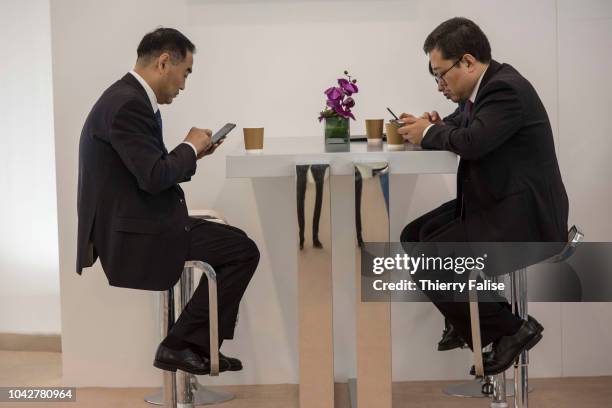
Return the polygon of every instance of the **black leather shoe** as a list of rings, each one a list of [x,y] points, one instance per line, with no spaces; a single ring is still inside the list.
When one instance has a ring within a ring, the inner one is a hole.
[[[237,370],[232,370],[230,361],[219,353],[219,372],[232,371],[239,371]],[[208,355],[208,353],[201,353],[200,356],[204,362],[205,361],[210,367],[210,359]]]
[[[488,352],[484,352],[483,355],[483,364],[486,368],[486,363],[490,358],[492,352],[490,351]],[[470,375],[475,376],[476,374],[474,365],[472,365],[469,373]]]
[[[201,375],[205,375],[210,373],[210,366],[207,361],[205,361],[195,352],[189,348],[178,350],[171,349],[161,344],[158,346],[153,365],[158,368],[168,371],[174,372],[178,369],[192,374]]]
[[[542,338],[543,326],[533,318],[531,316],[529,320],[524,322],[519,330],[513,336],[504,336],[494,343],[492,351],[483,355],[484,375],[495,375],[505,371],[512,366],[515,359],[524,351],[529,350],[535,346]],[[475,370],[473,366],[470,374],[475,375]]]
[[[528,320],[533,326],[539,330],[540,334],[544,331],[544,327],[534,318],[530,315],[528,315]],[[483,354],[483,363],[486,367],[486,362],[491,356],[491,352],[486,352],[484,353]],[[475,368],[473,364],[470,369],[470,375],[474,376],[475,374]]]
[[[239,371],[243,369],[241,361],[235,358],[228,357],[219,352],[219,372],[232,371]],[[210,355],[209,351],[202,348],[196,348],[197,351],[203,361],[210,365]]]
[[[537,327],[541,334],[544,330],[544,327],[534,318],[530,315],[528,315],[528,321],[530,322]]]
[[[444,330],[441,339],[438,344],[438,351],[446,351],[458,348],[461,348],[466,345],[465,341],[461,338],[455,330],[453,326],[449,324]]]
[[[222,353],[219,353],[220,366],[222,360],[226,360],[228,367],[228,371],[241,371],[243,368],[242,362],[239,359],[223,355]]]

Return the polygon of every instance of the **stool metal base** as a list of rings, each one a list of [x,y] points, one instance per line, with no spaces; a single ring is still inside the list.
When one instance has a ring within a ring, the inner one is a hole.
[[[213,389],[204,387],[196,380],[193,385],[193,404],[178,404],[183,405],[187,408],[191,405],[196,406],[210,405],[219,404],[234,399],[235,395],[226,391]],[[163,406],[164,404],[163,394],[160,388],[160,392],[145,397],[144,400],[149,403],[155,405]]]
[[[476,379],[468,382],[450,385],[442,391],[445,395],[470,398],[490,398],[492,395],[483,394],[482,389],[484,382],[485,381]],[[514,396],[514,380],[510,380],[506,379],[506,396],[510,397]],[[529,392],[533,392],[533,388],[529,388]]]

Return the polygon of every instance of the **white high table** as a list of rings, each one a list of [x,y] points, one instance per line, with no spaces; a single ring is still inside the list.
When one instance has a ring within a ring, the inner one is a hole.
[[[389,241],[389,203],[388,178],[376,176],[392,174],[454,174],[457,169],[457,156],[450,152],[424,150],[408,143],[403,151],[388,151],[387,146],[371,147],[365,142],[352,142],[348,152],[326,152],[322,135],[309,137],[269,137],[265,139],[263,153],[247,155],[243,147],[226,156],[226,177],[231,178],[258,178],[291,177],[296,179],[297,194],[287,198],[297,204],[300,240],[296,237],[298,260],[299,399],[301,408],[334,408],[333,310],[331,264],[331,245],[338,245],[338,240],[353,235],[331,236],[330,201],[342,200],[356,203],[357,235],[360,239],[363,227],[363,241]],[[390,302],[361,302],[360,270],[355,268],[357,295],[356,316],[346,316],[347,319],[356,319],[356,380],[349,380],[352,406],[391,408],[391,325]],[[355,176],[355,193],[330,191],[329,176]],[[307,236],[309,230],[304,225],[311,220],[304,213],[310,214],[314,207],[313,237]],[[295,219],[277,220],[278,225],[296,223]],[[360,251],[356,250],[356,265],[359,261]],[[314,241],[311,248],[309,237]]]
[[[428,151],[407,143],[404,151],[388,151],[386,143],[381,147],[369,147],[366,142],[352,142],[350,146],[350,152],[326,152],[322,135],[310,137],[270,137],[265,139],[263,152],[259,154],[246,154],[243,147],[226,156],[226,178],[285,177],[295,177],[295,164],[312,163],[328,163],[331,167],[331,175],[350,175],[354,173],[353,162],[366,161],[370,162],[385,161],[389,163],[391,173],[396,174],[449,174],[456,173],[457,165],[457,156],[453,153],[442,151]]]

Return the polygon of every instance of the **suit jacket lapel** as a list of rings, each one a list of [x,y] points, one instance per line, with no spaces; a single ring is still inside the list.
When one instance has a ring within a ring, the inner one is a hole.
[[[141,97],[150,108],[151,110],[151,117],[155,125],[156,133],[155,131],[155,136],[158,140],[164,153],[169,154],[165,146],[163,139],[163,134],[162,130],[156,120],[153,112],[153,108],[146,92],[142,85],[138,81],[131,73],[127,73],[120,79],[125,83],[135,88]]]
[[[475,99],[473,108],[479,101],[479,97],[481,94],[483,89],[490,80],[497,72],[501,68],[501,64],[494,60],[491,60],[490,64],[483,77]],[[472,108],[472,112],[475,110]]]
[[[153,108],[151,105],[148,95],[143,87],[134,76],[130,73],[126,73],[120,80],[136,89],[142,98],[150,108],[153,115]]]

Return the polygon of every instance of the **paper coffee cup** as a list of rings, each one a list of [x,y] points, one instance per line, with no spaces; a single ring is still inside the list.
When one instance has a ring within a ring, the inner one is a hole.
[[[386,123],[386,127],[387,143],[388,150],[404,150],[404,141],[403,137],[396,131],[400,128],[396,124],[392,123]]]
[[[263,149],[264,128],[243,128],[245,149],[246,153],[250,154],[254,154],[261,153]]]
[[[378,145],[382,144],[383,130],[384,119],[366,119],[366,132],[368,144],[374,145]]]

